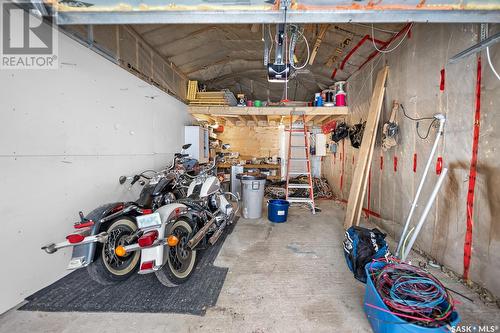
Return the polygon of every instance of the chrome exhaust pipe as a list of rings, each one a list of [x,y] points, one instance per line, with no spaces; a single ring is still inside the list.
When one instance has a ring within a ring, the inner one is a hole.
[[[226,220],[225,222],[223,222],[216,232],[210,237],[209,242],[212,245],[214,245],[220,237],[227,224]]]
[[[207,233],[211,225],[216,221],[216,217],[215,216],[207,222],[193,237],[189,240],[187,245],[191,250],[194,249]]]

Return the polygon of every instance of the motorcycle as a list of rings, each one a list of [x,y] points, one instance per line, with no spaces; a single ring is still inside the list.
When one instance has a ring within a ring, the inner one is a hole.
[[[187,196],[167,205],[161,207],[154,213],[137,217],[139,229],[137,243],[126,245],[120,245],[115,248],[115,254],[119,257],[129,256],[140,251],[141,259],[139,274],[154,273],[160,282],[167,287],[175,287],[187,281],[191,276],[196,265],[197,251],[215,244],[222,234],[225,228],[234,222],[237,213],[239,209],[239,198],[230,192],[223,192],[218,178],[210,173],[215,169],[216,159],[215,158],[212,166],[202,172],[192,180],[188,189]],[[232,197],[234,203],[229,202]]]
[[[186,195],[186,189],[198,166],[197,161],[189,158],[183,151],[189,148],[190,144],[183,146],[181,153],[176,153],[170,167],[159,172],[148,170],[130,177],[124,176],[119,177],[119,183],[123,185],[126,181],[131,180],[129,190],[137,182],[143,186],[139,198],[133,202],[116,202],[103,205],[93,210],[86,216],[79,211],[80,221],[74,224],[75,231],[66,237],[65,241],[58,243],[50,243],[41,248],[50,255],[62,248],[73,247],[72,257],[66,269],[72,270],[86,267],[91,278],[98,283],[106,285],[120,282],[126,280],[138,269],[140,253],[117,257],[115,253],[115,248],[120,245],[126,245],[136,241],[137,223],[137,217],[150,214],[163,205],[169,204]]]

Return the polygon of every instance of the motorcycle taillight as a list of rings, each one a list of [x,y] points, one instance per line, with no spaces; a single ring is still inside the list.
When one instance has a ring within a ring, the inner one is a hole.
[[[148,270],[153,269],[153,263],[155,262],[151,261],[148,261],[150,262],[145,262],[141,264],[140,270]]]
[[[85,237],[83,235],[79,234],[72,234],[70,235],[69,235],[65,238],[69,241],[68,242],[72,244],[79,243],[84,240]]]
[[[158,238],[158,232],[155,230],[143,234],[138,240],[138,243],[140,247],[147,247],[152,245],[154,241]]]

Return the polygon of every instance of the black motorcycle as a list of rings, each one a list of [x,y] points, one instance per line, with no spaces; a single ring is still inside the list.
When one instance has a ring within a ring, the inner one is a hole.
[[[196,160],[188,158],[188,154],[180,153],[175,153],[171,166],[159,172],[148,170],[130,177],[122,176],[118,179],[122,185],[131,180],[130,187],[139,182],[143,187],[138,200],[131,202],[116,202],[103,205],[95,209],[85,216],[80,212],[80,221],[74,224],[75,232],[67,236],[65,241],[58,243],[52,243],[42,247],[49,254],[54,253],[60,248],[73,247],[72,257],[67,268],[71,270],[86,267],[91,278],[95,281],[104,285],[117,283],[126,280],[137,270],[140,260],[140,251],[124,256],[117,256],[114,249],[118,246],[125,246],[136,241],[135,233],[137,229],[136,216],[150,214],[158,208],[185,196],[186,189],[191,179],[188,175],[196,174],[199,165]],[[190,144],[182,146],[183,151],[189,148]]]

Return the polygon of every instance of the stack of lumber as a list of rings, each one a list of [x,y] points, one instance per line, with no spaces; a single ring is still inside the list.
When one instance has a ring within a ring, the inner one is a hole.
[[[189,81],[188,86],[187,98],[190,104],[195,105],[224,105],[235,106],[237,103],[236,99],[232,93],[227,89],[220,91],[206,92],[202,92],[198,91],[198,81]]]

